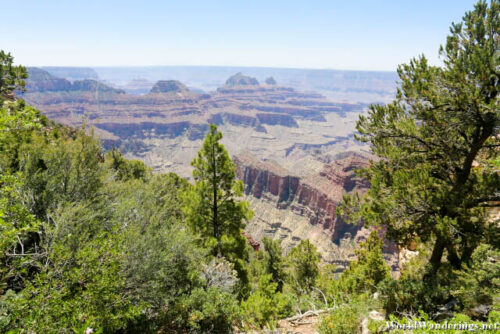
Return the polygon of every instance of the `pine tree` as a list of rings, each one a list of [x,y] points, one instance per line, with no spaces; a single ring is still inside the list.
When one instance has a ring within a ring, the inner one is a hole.
[[[266,254],[267,262],[267,273],[271,274],[272,281],[276,283],[276,292],[283,292],[283,288],[285,277],[284,267],[284,263],[282,253],[281,242],[278,240],[274,240],[267,238],[263,238],[262,241],[264,245]]]
[[[297,246],[292,249],[288,256],[290,262],[291,262],[293,270],[293,281],[294,289],[299,293],[310,292],[315,283],[319,273],[320,254],[318,253],[316,247],[307,239],[301,241]]]
[[[4,99],[13,99],[14,95],[13,94],[14,90],[24,90],[25,84],[25,80],[28,76],[27,72],[25,67],[21,66],[13,66],[13,58],[10,53],[6,53],[2,50],[0,50],[0,102]]]
[[[357,260],[350,263],[348,268],[342,273],[342,281],[347,291],[352,292],[360,292],[369,291],[374,292],[378,283],[390,277],[390,269],[383,257],[383,241],[379,236],[377,231],[372,231],[366,241],[360,243],[355,252]]]
[[[222,138],[222,133],[218,132],[216,125],[211,124],[209,132],[204,141],[198,155],[191,164],[194,168],[193,175],[195,182],[194,190],[191,195],[186,207],[187,220],[191,227],[205,239],[208,246],[213,249],[216,254],[222,255],[225,248],[240,240],[244,240],[241,232],[244,227],[244,220],[250,219],[252,215],[247,202],[236,200],[242,195],[243,183],[236,180],[236,168],[224,146],[219,142]]]
[[[444,63],[443,67],[430,66],[423,55],[407,64],[401,65],[398,70],[400,81],[396,99],[391,104],[371,106],[368,116],[361,117],[357,123],[358,139],[371,144],[372,152],[379,158],[361,173],[370,183],[371,187],[361,202],[355,197],[346,197],[343,212],[355,220],[362,218],[366,224],[387,225],[389,237],[404,245],[413,240],[418,239],[428,244],[431,252],[426,278],[433,282],[445,256],[448,264],[457,269],[469,261],[474,250],[482,243],[498,243],[498,223],[488,220],[486,207],[499,206],[500,175],[498,166],[490,162],[498,159],[500,143],[498,138],[500,121],[498,86],[500,79],[500,4],[498,0],[492,0],[489,6],[484,0],[476,4],[474,10],[465,14],[462,23],[452,25],[445,46],[439,50]]]
[[[252,218],[253,213],[248,207],[248,202],[237,200],[242,195],[243,183],[236,180],[236,168],[227,151],[220,142],[222,135],[217,129],[216,125],[211,124],[210,129],[197,156],[190,164],[194,167],[193,176],[196,184],[186,195],[184,211],[188,225],[202,238],[205,246],[210,249],[213,255],[222,256],[234,264],[234,268],[238,273],[240,298],[248,292],[248,276],[245,266],[247,255],[246,240],[242,234],[244,222]]]

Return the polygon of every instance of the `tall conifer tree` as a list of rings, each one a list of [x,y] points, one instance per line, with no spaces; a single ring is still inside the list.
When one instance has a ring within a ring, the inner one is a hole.
[[[236,180],[236,167],[224,146],[220,142],[222,135],[217,129],[216,125],[211,124],[210,129],[197,156],[191,164],[194,168],[193,174],[195,185],[187,195],[184,210],[188,224],[193,230],[201,236],[205,246],[212,250],[212,255],[223,256],[234,264],[235,269],[238,273],[240,288],[240,296],[245,295],[248,289],[248,279],[245,264],[247,257],[246,241],[242,233],[245,226],[244,222],[252,218],[253,213],[248,207],[248,203],[237,198],[242,196],[243,185],[241,181]]]

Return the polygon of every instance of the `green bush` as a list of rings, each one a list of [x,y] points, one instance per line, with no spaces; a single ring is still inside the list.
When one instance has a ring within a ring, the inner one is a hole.
[[[284,261],[282,253],[283,253],[281,246],[281,241],[277,240],[273,240],[268,238],[263,238],[262,242],[265,248],[265,256],[267,264],[266,269],[267,273],[272,274],[272,281],[276,283],[278,292],[283,292],[283,286],[286,279],[286,274],[284,270]]]
[[[370,310],[377,307],[376,302],[368,298],[367,295],[359,295],[350,300],[346,303],[339,304],[327,315],[322,317],[319,324],[318,329],[321,334],[351,334],[360,332],[363,320],[367,315]]]
[[[183,306],[187,311],[188,318],[187,322],[187,326],[180,326],[179,331],[186,330],[192,333],[231,333],[236,320],[239,318],[239,310],[238,303],[234,295],[220,290],[216,288],[212,288],[204,289],[198,288],[193,290],[190,296],[186,300]]]
[[[289,279],[293,288],[298,295],[302,294],[306,294],[310,292],[315,284],[320,272],[319,268],[320,256],[315,246],[307,239],[301,241],[297,246],[292,249],[288,255],[287,259],[291,266],[292,275],[289,275]]]
[[[63,244],[54,244],[49,256],[53,263],[45,268],[19,293],[5,300],[3,305],[10,317],[5,329],[23,329],[28,332],[49,333],[57,329],[59,333],[72,333],[72,329],[88,322],[93,329],[102,329],[106,332],[114,332],[128,328],[127,324],[137,317],[141,311],[139,306],[134,305],[124,292],[124,279],[119,276],[119,255],[115,239],[106,235],[100,235],[82,245],[78,250],[71,251]]]
[[[319,326],[320,333],[325,334],[350,334],[359,332],[360,327],[362,319],[361,320],[360,315],[355,308],[348,305],[343,305],[330,313],[329,316],[325,317],[321,322]]]
[[[75,139],[69,138],[48,139],[41,135],[33,135],[32,142],[24,145],[19,149],[19,161],[23,175],[23,182],[26,193],[30,195],[30,200],[27,204],[31,212],[35,214],[39,219],[47,219],[47,214],[61,204],[67,202],[91,201],[96,198],[103,184],[104,169],[101,149],[97,140],[86,135],[80,130]]]
[[[469,265],[465,265],[463,270],[457,272],[457,279],[453,283],[453,295],[457,297],[460,302],[463,306],[465,311],[469,313],[475,307],[479,305],[492,305],[496,299],[500,301],[500,251],[489,245],[482,244],[472,253],[472,259]]]
[[[106,160],[110,170],[113,174],[116,180],[119,180],[123,181],[133,179],[145,179],[151,172],[151,168],[147,167],[142,161],[136,160],[128,160],[123,157],[122,154],[115,150],[110,150],[106,155]]]
[[[291,315],[294,299],[289,295],[280,292],[276,292],[277,287],[277,283],[272,281],[272,274],[266,274],[261,276],[257,289],[253,292],[247,300],[243,302],[241,306],[244,319],[249,325],[261,328],[265,326],[272,329],[275,325],[277,320]]]
[[[417,246],[418,254],[407,262],[402,269],[398,280],[389,277],[378,283],[378,289],[385,311],[389,314],[397,312],[407,314],[415,314],[420,310],[424,311],[431,314],[437,312],[438,308],[444,305],[453,297],[450,292],[450,285],[455,276],[453,272],[448,264],[443,264],[439,269],[436,274],[435,280],[424,280],[425,275],[429,267],[427,260],[430,255],[426,244],[418,243]]]
[[[383,241],[379,236],[377,231],[372,231],[366,241],[359,244],[358,248],[355,252],[357,256],[357,260],[350,263],[348,268],[342,273],[340,280],[339,288],[349,293],[359,293],[367,291],[374,293],[377,289],[377,284],[386,279],[390,279],[390,268],[386,263],[382,255]]]

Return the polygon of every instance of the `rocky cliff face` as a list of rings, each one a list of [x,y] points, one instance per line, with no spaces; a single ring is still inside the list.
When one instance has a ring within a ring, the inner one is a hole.
[[[71,88],[71,82],[65,79],[59,78],[54,76],[50,74],[46,71],[38,68],[28,68],[29,78],[26,88],[29,92],[55,91],[69,91]]]
[[[277,209],[288,209],[303,217],[307,217],[311,225],[319,226],[329,234],[333,242],[338,243],[346,233],[355,233],[359,227],[345,224],[343,220],[336,215],[336,209],[344,194],[354,192],[362,192],[368,185],[355,175],[355,169],[366,166],[369,160],[367,156],[354,153],[349,153],[348,155],[328,164],[317,174],[305,178],[293,175],[275,164],[261,162],[249,154],[240,155],[233,158],[237,167],[237,175],[245,183],[245,194],[259,199],[272,197]]]
[[[28,70],[29,77],[26,88],[28,92],[67,92],[71,91],[86,92],[95,92],[97,91],[105,93],[115,93],[119,94],[126,93],[122,90],[116,89],[106,85],[96,80],[90,79],[77,80],[72,82],[55,76],[44,70],[39,68],[30,67]]]
[[[246,199],[251,203],[256,215],[246,228],[247,232],[258,240],[267,237],[281,240],[285,250],[289,250],[303,239],[310,239],[320,250],[323,260],[337,265],[340,272],[355,258],[354,251],[357,244],[366,239],[370,231],[361,225],[346,224],[341,217],[336,215],[336,209],[345,194],[356,192],[361,193],[368,187],[367,183],[355,175],[355,170],[367,166],[369,162],[369,155],[352,152],[348,152],[338,155],[319,172],[307,177],[300,177],[291,173],[273,162],[263,162],[248,153],[233,157],[237,167],[237,176],[244,182]],[[384,257],[395,272],[399,270],[398,263],[398,249],[393,242],[385,239]],[[385,237],[385,228],[379,231],[380,237]]]
[[[74,91],[91,92],[95,92],[97,91],[105,93],[109,93],[124,94],[125,92],[120,89],[116,89],[106,85],[98,81],[90,79],[86,79],[84,80],[78,80],[73,82],[70,90]]]

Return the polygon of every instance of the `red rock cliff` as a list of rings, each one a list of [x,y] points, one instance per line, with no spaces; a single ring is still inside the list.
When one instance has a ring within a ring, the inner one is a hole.
[[[245,183],[245,194],[260,198],[266,198],[276,202],[276,206],[281,209],[289,209],[303,216],[307,217],[312,225],[320,225],[323,229],[328,230],[335,243],[348,232],[354,234],[360,227],[347,224],[336,214],[336,208],[341,201],[343,194],[355,191],[361,191],[368,185],[355,176],[355,169],[366,166],[369,159],[362,155],[350,153],[327,165],[319,174],[304,178],[292,175],[288,171],[273,163],[259,161],[248,154],[244,154],[234,157],[237,168],[237,176]]]

